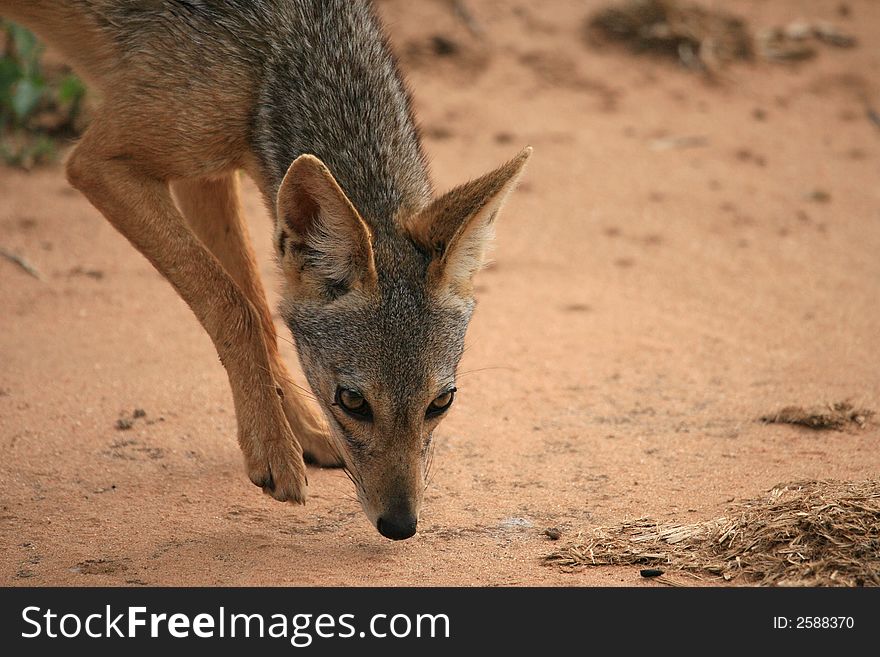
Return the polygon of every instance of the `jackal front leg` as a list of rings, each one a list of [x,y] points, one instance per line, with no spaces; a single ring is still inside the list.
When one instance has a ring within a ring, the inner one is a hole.
[[[171,283],[193,311],[212,339],[229,376],[238,424],[239,439],[251,481],[277,500],[304,503],[307,491],[307,481],[301,448],[286,418],[272,375],[270,357],[266,347],[260,315],[229,275],[190,230],[175,206],[167,183],[151,175],[133,159],[126,157],[109,157],[100,150],[110,140],[97,137],[94,124],[68,161],[67,172],[71,184],[85,194],[94,205]]]
[[[172,188],[180,208],[190,227],[199,239],[219,261],[257,311],[261,320],[273,378],[286,417],[303,450],[304,460],[326,467],[341,466],[341,460],[327,436],[328,429],[315,405],[307,401],[308,392],[297,385],[289,373],[279,352],[276,333],[251,244],[240,201],[238,175],[234,172],[209,179],[186,179],[173,182]]]

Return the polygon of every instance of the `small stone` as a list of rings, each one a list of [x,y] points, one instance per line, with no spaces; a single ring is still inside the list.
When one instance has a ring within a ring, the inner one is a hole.
[[[807,196],[809,200],[819,203],[827,203],[831,201],[831,195],[828,191],[821,189],[817,188],[810,192]]]

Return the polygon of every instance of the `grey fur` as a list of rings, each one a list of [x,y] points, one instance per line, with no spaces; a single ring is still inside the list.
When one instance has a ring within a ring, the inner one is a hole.
[[[58,4],[85,14],[118,44],[118,57],[152,58],[156,77],[141,81],[141,94],[162,96],[164,85],[181,83],[162,74],[183,67],[202,74],[184,82],[197,91],[205,89],[200,102],[223,102],[216,95],[217,68],[247,70],[248,76],[240,82],[253,97],[253,113],[248,119],[251,146],[267,182],[267,201],[274,212],[274,196],[290,163],[305,152],[315,155],[326,164],[366,221],[380,233],[401,206],[415,210],[431,200],[432,189],[407,89],[371,4],[365,0],[104,0],[62,0]],[[178,52],[188,58],[186,62],[175,61]],[[174,48],[180,42],[189,44],[186,49]]]
[[[267,178],[279,184],[291,162],[305,152],[322,159],[367,223],[379,234],[402,206],[414,210],[429,202],[432,194],[426,163],[412,114],[409,96],[370,4],[357,0],[302,0],[285,4],[291,20],[275,22],[266,37],[273,43],[264,66],[264,75],[257,105],[253,146],[266,168]]]

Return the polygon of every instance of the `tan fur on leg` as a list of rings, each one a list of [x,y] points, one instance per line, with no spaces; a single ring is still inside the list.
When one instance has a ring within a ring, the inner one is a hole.
[[[272,376],[278,388],[285,414],[302,447],[306,460],[327,467],[342,465],[326,437],[326,425],[294,383],[278,351],[277,336],[260,277],[239,198],[239,181],[236,173],[229,173],[219,178],[205,179],[190,179],[173,182],[172,188],[179,207],[194,233],[219,261],[258,312],[264,332],[265,344],[269,357]]]
[[[168,184],[147,175],[134,159],[106,157],[100,145],[115,142],[106,138],[110,128],[97,120],[89,129],[67,163],[68,178],[105,216],[171,283],[193,311],[212,339],[229,376],[239,427],[239,441],[245,456],[249,478],[277,500],[305,502],[307,483],[301,449],[286,419],[270,373],[270,358],[266,347],[260,314],[225,270],[188,228],[173,202]]]

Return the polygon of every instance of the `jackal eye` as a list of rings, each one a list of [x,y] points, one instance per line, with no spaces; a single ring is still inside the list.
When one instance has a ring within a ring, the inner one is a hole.
[[[426,417],[434,417],[439,415],[446,411],[450,407],[453,402],[456,389],[452,388],[435,398],[430,404],[426,412]]]
[[[361,394],[354,390],[338,387],[336,391],[335,400],[336,405],[340,407],[348,414],[358,419],[372,419],[372,412],[369,405]]]

